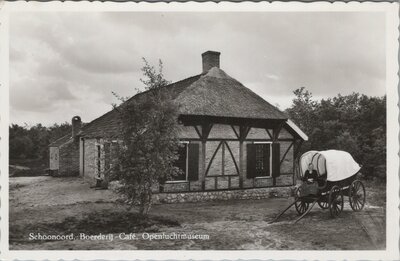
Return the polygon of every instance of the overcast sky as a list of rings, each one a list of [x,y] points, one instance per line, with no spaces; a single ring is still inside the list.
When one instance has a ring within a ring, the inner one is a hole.
[[[327,97],[358,92],[373,96],[385,95],[385,16],[378,13],[168,13],[37,13],[18,14],[10,16],[10,119],[12,123],[43,124],[47,125],[69,121],[75,115],[81,116],[84,122],[88,122],[108,111],[116,100],[110,92],[114,91],[123,96],[135,94],[135,88],[140,88],[142,56],[155,65],[160,58],[164,64],[165,77],[171,81],[177,81],[201,73],[201,53],[208,50],[221,51],[221,69],[267,100],[281,109],[289,107],[293,98],[292,91],[304,85],[316,98]]]

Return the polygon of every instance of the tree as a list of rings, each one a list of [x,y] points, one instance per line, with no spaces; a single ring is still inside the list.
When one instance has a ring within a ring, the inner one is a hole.
[[[24,126],[20,126],[17,124],[12,124],[9,128],[9,137],[10,159],[38,159],[47,161],[49,155],[48,146],[52,141],[56,140],[65,135],[71,133],[71,125],[68,123],[63,123],[62,125],[56,124],[49,127],[46,127],[40,124],[37,124],[33,126],[29,126],[25,124]]]
[[[386,96],[380,97],[370,97],[358,93],[354,93],[344,96],[339,94],[335,97],[314,101],[311,93],[303,87],[294,91],[295,96],[292,106],[286,110],[290,118],[296,122],[303,131],[308,135],[309,139],[302,147],[302,152],[310,150],[321,150],[334,149],[343,150],[351,153],[355,160],[363,166],[362,172],[367,177],[377,177],[381,179],[385,179],[386,169]]]
[[[120,121],[121,123],[120,130],[121,144],[116,150],[118,156],[115,160],[110,176],[110,180],[115,180],[119,181],[117,192],[127,199],[130,207],[138,206],[140,215],[147,216],[152,204],[152,196],[154,187],[175,175],[179,174],[179,169],[173,165],[178,158],[177,153],[179,142],[178,105],[174,103],[169,92],[165,87],[169,82],[164,79],[162,71],[163,66],[160,60],[158,71],[144,59],[145,66],[141,69],[146,79],[140,79],[145,86],[145,91],[136,95],[134,99],[119,99],[124,102],[119,106],[114,108],[119,112]]]
[[[316,132],[320,131],[317,126],[317,119],[315,113],[318,103],[312,99],[312,93],[306,90],[305,87],[300,87],[302,88],[297,89],[293,92],[295,97],[292,101],[292,106],[285,111],[295,123],[309,136]],[[312,145],[312,141],[304,144],[301,149],[305,151],[309,150]]]

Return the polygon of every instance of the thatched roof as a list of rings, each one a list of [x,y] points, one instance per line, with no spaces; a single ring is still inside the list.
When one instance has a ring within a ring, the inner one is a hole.
[[[282,112],[246,87],[239,82],[228,75],[222,70],[216,67],[212,67],[206,74],[197,75],[164,87],[172,92],[172,97],[180,106],[180,115],[187,115],[227,117],[257,119],[263,119],[286,120],[287,116]],[[119,121],[118,112],[114,109],[86,125],[82,130],[83,137],[117,137],[119,129]],[[132,97],[130,100],[138,99],[141,95],[146,95],[147,92],[142,92]]]
[[[117,111],[114,109],[105,114],[89,123],[84,127],[82,129],[81,135],[84,137],[99,138],[104,137],[108,137],[110,138],[118,136],[120,126],[119,125],[119,116]],[[192,77],[176,82],[164,87],[171,91],[171,95],[174,99],[184,89],[200,78],[200,74]],[[147,91],[138,94],[129,99],[127,102],[138,98],[143,95],[145,95],[149,92]]]
[[[239,82],[228,75],[222,70],[214,66],[207,74],[203,75],[195,82],[186,88],[179,95],[176,100],[181,106],[181,114],[186,115],[202,115],[207,116],[230,117],[258,119],[287,119],[286,115]]]

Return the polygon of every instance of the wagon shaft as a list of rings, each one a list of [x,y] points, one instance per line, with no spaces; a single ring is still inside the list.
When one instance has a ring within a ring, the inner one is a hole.
[[[267,223],[270,224],[271,224],[275,222],[289,209],[300,199],[298,199],[292,203],[284,210],[276,217],[271,221]]]
[[[299,221],[305,216],[309,213],[314,206],[319,200],[319,198],[318,198],[314,200],[309,208],[293,223],[295,224]]]

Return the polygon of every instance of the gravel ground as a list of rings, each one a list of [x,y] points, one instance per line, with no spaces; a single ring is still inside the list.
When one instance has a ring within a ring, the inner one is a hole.
[[[292,224],[298,215],[293,208],[278,222],[273,224],[267,223],[283,209],[292,202],[293,198],[280,198],[257,200],[238,200],[211,202],[155,205],[151,211],[151,220],[173,220],[168,226],[161,223],[150,224],[140,231],[116,231],[112,233],[113,240],[96,240],[80,239],[76,232],[76,240],[63,240],[33,241],[29,240],[29,232],[60,233],[56,224],[76,226],[75,223],[90,222],[90,218],[97,214],[96,221],[106,226],[111,221],[118,222],[118,218],[128,213],[125,206],[114,203],[117,198],[111,191],[90,189],[88,184],[79,178],[25,177],[10,178],[10,249],[15,250],[42,249],[83,249],[190,249],[233,250],[238,249],[310,250],[350,250],[385,249],[385,213],[383,192],[384,187],[367,187],[367,192],[373,196],[363,211],[358,213],[353,212],[349,207],[346,199],[345,209],[339,218],[331,219],[327,210],[322,210],[317,206],[300,223]],[[188,239],[157,239],[151,240],[142,237],[162,235],[168,235],[196,235],[206,238]],[[124,239],[118,238],[122,232],[126,234],[134,233],[137,239]],[[102,231],[95,229],[87,234],[98,235]],[[380,205],[368,204],[370,202]]]

